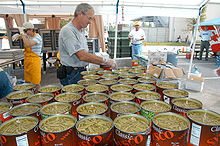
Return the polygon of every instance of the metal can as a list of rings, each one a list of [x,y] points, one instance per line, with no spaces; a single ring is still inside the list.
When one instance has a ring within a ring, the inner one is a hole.
[[[141,69],[135,69],[133,68],[129,70],[129,72],[136,75],[142,73],[144,73],[146,71]]]
[[[164,90],[163,93],[163,101],[171,105],[172,103],[171,104],[172,99],[179,98],[188,97],[189,95],[189,93],[187,91],[179,89],[171,89],[167,90]]]
[[[122,67],[118,67],[119,70],[125,70],[127,71],[132,68],[125,66]]]
[[[90,68],[89,71],[94,71],[98,72],[99,71],[103,71],[105,69],[101,68]]]
[[[98,102],[106,104],[108,107],[109,105],[108,104],[109,96],[108,95],[104,93],[95,92],[93,93],[89,93],[83,96],[83,99],[84,103],[93,102]]]
[[[77,120],[76,127],[78,140],[77,142],[77,146],[91,145],[104,146],[113,146],[113,122],[109,117],[97,115],[92,115],[94,116],[88,116],[78,121]],[[90,127],[90,129],[85,129],[85,127]],[[93,130],[90,130],[91,129]]]
[[[153,76],[153,74],[149,73],[140,73],[136,75],[138,79],[139,78],[152,78]]]
[[[117,84],[118,82],[118,80],[113,80],[115,79],[111,80],[113,79],[102,79],[98,81],[99,84],[108,86],[109,88],[109,92],[111,90],[111,86]]]
[[[103,79],[109,79],[114,80],[112,79],[117,80],[118,80],[118,76],[114,74],[105,74],[100,77]]]
[[[140,105],[134,102],[126,101],[122,101],[120,102],[116,102],[112,104],[110,108],[110,110],[111,108],[110,117],[113,121],[116,117],[126,114],[141,114],[139,113],[141,108],[140,109]]]
[[[109,101],[110,107],[114,102],[127,101],[135,101],[135,95],[133,93],[122,91],[118,92],[115,92],[111,94],[110,95]]]
[[[124,78],[128,78],[135,79],[136,77],[136,75],[129,73],[123,73],[125,74],[120,74],[119,77],[123,79]]]
[[[120,79],[119,82],[120,84],[124,84],[133,86],[134,84],[138,83],[138,81],[134,79],[126,78],[122,79]]]
[[[52,102],[54,98],[54,95],[51,93],[38,93],[33,95],[32,95],[27,98],[26,101],[29,103],[36,103],[41,104],[42,107],[47,104]]]
[[[161,101],[165,101],[163,99],[163,90],[170,89],[177,89],[178,88],[178,84],[173,83],[169,82],[157,82],[156,85],[156,92],[158,92],[161,96]]]
[[[132,92],[133,88],[132,86],[123,84],[115,84],[117,85],[113,85],[112,84],[110,93],[115,92],[125,91],[128,92]]]
[[[82,71],[81,74],[81,79],[83,79],[83,76],[91,75],[95,75],[96,73],[96,71]]]
[[[140,106],[141,106],[141,109],[140,114],[149,120],[152,121],[153,116],[159,113],[167,112],[171,111],[171,106],[168,104],[162,101],[156,100],[152,100],[150,101],[146,101],[142,102]]]
[[[132,70],[133,69],[145,70],[147,68],[144,66],[132,66]]]
[[[50,116],[57,114],[72,114],[71,111],[71,104],[63,102],[55,102],[48,104],[43,107],[40,109],[41,119],[43,119]]]
[[[145,146],[150,143],[150,138],[149,140],[150,134],[150,121],[143,117],[143,116],[135,114],[128,114],[117,117],[114,121],[114,141],[116,146],[126,146],[124,145],[131,146]]]
[[[141,91],[155,91],[155,87],[156,88],[154,85],[148,84],[139,83],[134,85],[133,86],[134,90],[133,88],[133,93],[135,93]]]
[[[175,99],[174,99],[171,101],[172,105],[171,103],[172,108],[172,112],[179,114],[186,117],[187,110],[188,111],[194,109],[201,109],[203,104],[201,104],[203,103],[195,99],[191,98],[177,98]]]
[[[51,93],[55,96],[54,97],[61,93],[61,86],[57,85],[47,85],[45,86],[44,86],[38,89],[39,92],[42,93]]]
[[[142,83],[151,84],[155,86],[156,84],[156,79],[148,77],[142,77],[144,78],[140,78],[136,79],[138,80],[138,82]]]
[[[75,117],[71,115],[59,114],[58,114],[46,118],[41,121],[39,125],[41,137],[42,139],[42,146],[53,146],[51,145],[58,146],[74,146],[77,144],[75,144],[77,140],[76,137],[76,132],[75,125],[76,121],[77,121]]]
[[[83,85],[73,84],[69,85],[67,85],[62,88],[62,92],[64,93],[65,92],[73,92],[81,94],[81,99],[85,93],[85,89]]]
[[[160,100],[160,94],[152,91],[140,91],[142,92],[137,92],[135,93],[136,101],[139,105],[140,104],[145,101],[152,100]]]
[[[99,80],[100,78],[100,76],[98,75],[86,75],[88,76],[83,76],[84,81],[86,79],[95,80]]]
[[[71,108],[72,115],[76,117],[77,119],[77,112],[76,110],[78,106],[82,103],[81,96],[80,94],[76,93],[67,92],[65,93],[60,94],[55,97],[55,101],[62,102],[66,102],[72,105],[72,110]]]
[[[167,113],[160,113],[154,116],[152,122],[152,130],[151,135],[152,137],[151,146],[169,146],[173,145],[186,146],[187,144],[187,140],[189,131],[190,123],[188,119],[183,116],[173,113],[169,112]]]
[[[86,89],[86,93],[91,93],[95,92],[104,93],[108,94],[108,86],[97,84],[93,85],[91,85],[85,88]]]
[[[6,97],[7,101],[13,104],[13,106],[21,104],[26,102],[26,98],[29,96],[34,94],[32,91],[28,90],[19,90],[21,91],[17,91],[9,93]]]
[[[118,75],[127,73],[129,69],[127,70],[116,70],[112,71],[113,73]]]
[[[76,112],[77,110],[78,120],[79,120],[87,116],[94,115],[100,115],[107,116],[108,106],[102,103],[92,102],[87,103],[81,104],[81,105],[77,107]]]
[[[96,72],[101,76],[105,74],[112,74],[112,71],[108,70],[105,70],[101,71]]]
[[[217,146],[219,145],[219,141],[220,133],[219,135],[220,127],[220,114],[206,109],[195,109],[193,110],[189,110],[186,114],[186,115],[189,120],[191,124],[190,125],[189,141],[188,145],[191,146],[213,146]]]
[[[97,83],[97,80],[87,79],[83,79],[85,80],[81,80],[77,82],[77,84],[82,85],[85,87],[90,86],[88,85],[93,85]]]
[[[12,118],[9,113],[9,110],[14,106],[10,103],[6,102],[0,102],[0,121],[3,122],[4,122]]]
[[[37,118],[38,118],[39,122],[41,120],[39,110],[40,112],[41,106],[40,104],[32,103],[23,103],[25,104],[21,104],[13,107],[9,112],[9,114],[13,117],[28,116],[33,116]]]
[[[40,136],[40,132],[38,126],[38,120],[36,117],[28,116],[25,116],[21,117],[17,117],[9,120],[5,122],[0,126],[0,130],[1,140],[2,145],[7,146],[41,146]]]
[[[25,90],[29,90],[34,92],[34,89],[36,85],[32,83],[25,83],[21,84],[18,84],[13,87],[13,91]]]

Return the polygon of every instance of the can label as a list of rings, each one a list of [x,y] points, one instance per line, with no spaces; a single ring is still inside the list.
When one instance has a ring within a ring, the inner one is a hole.
[[[198,125],[194,123],[192,123],[191,135],[190,139],[190,143],[196,146],[199,146],[201,131],[201,126]]]
[[[27,135],[26,134],[18,137],[16,137],[16,140],[17,146],[29,146],[28,141]]]
[[[3,118],[5,119],[9,117],[10,116],[9,112],[7,112],[3,114]]]
[[[153,116],[157,113],[153,112],[147,111],[143,109],[141,109],[140,112],[140,114],[151,121],[152,121]]]
[[[163,97],[164,102],[168,103],[169,105],[170,103],[170,98],[165,95]]]

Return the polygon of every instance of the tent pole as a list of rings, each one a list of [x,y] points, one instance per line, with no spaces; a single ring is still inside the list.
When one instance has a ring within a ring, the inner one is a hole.
[[[190,78],[190,74],[192,69],[192,64],[195,48],[195,42],[197,38],[197,34],[196,36],[198,30],[198,26],[200,22],[200,17],[202,9],[203,9],[208,2],[210,0],[204,0],[202,5],[201,5],[199,9],[199,13],[197,19],[197,24],[194,30],[193,39],[191,40],[193,40],[191,53],[190,64],[188,74],[188,80]]]
[[[24,4],[23,0],[20,0],[22,4],[23,8],[24,21],[24,22],[28,22],[27,21],[25,10],[25,2]]]
[[[115,36],[114,49],[114,60],[116,58],[117,48],[117,37],[118,23],[118,12],[119,0],[117,0],[116,11],[116,22],[115,26],[116,24],[115,29]]]

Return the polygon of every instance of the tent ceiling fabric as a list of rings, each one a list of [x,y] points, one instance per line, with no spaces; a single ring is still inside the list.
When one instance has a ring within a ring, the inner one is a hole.
[[[198,14],[198,10],[200,6],[205,0],[152,0],[119,0],[119,17],[122,13],[122,5],[124,8],[124,18],[128,17],[141,16],[163,16],[180,17],[195,18]],[[116,4],[117,0],[85,0],[83,1],[75,0],[24,0],[26,13],[27,14],[73,14],[75,8],[79,3],[83,2],[91,4],[95,9],[96,14],[101,15],[114,15],[116,10]],[[23,12],[22,6],[20,0],[0,0],[0,14],[22,14]]]

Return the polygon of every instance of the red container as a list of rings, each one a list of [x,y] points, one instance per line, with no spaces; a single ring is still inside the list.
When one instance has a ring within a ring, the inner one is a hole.
[[[19,90],[21,91],[16,91],[11,93],[6,96],[7,101],[13,104],[13,106],[14,106],[25,103],[26,102],[26,98],[29,96],[35,94],[31,91],[27,90]]]
[[[0,102],[0,120],[2,123],[12,118],[9,113],[9,110],[14,106],[10,103],[6,102]]]
[[[13,87],[13,91],[27,90],[29,90],[33,92],[34,92],[35,88],[36,85],[32,83],[24,83],[22,84],[18,84]]]
[[[163,90],[170,89],[177,89],[178,87],[178,85],[174,83],[168,82],[157,82],[156,85],[156,92],[158,92],[161,96],[161,101],[165,101],[163,99]]]
[[[94,116],[88,116],[78,121],[77,120],[76,127],[78,140],[77,138],[77,146],[95,146],[93,145],[100,146],[113,146],[113,121],[109,118],[104,116],[96,115]],[[90,128],[88,129],[84,129],[89,126]],[[91,129],[93,130],[90,130]]]
[[[110,108],[111,110],[110,114],[110,118],[113,120],[117,117],[122,115],[129,114],[140,114],[140,105],[134,102],[124,101],[120,101],[122,102],[116,102],[112,104]]]
[[[171,102],[172,109],[171,111],[175,113],[179,114],[185,117],[186,117],[187,110],[188,111],[194,109],[201,109],[203,104],[199,101],[195,99],[191,98],[175,98],[177,99],[173,99]]]
[[[152,122],[151,142],[151,146],[171,146],[175,145],[182,146],[187,146],[187,140],[189,131],[190,123],[188,119],[180,115],[174,113],[168,112],[170,113],[160,113],[154,116]]]
[[[36,103],[41,104],[42,107],[47,104],[52,102],[54,98],[54,95],[51,93],[38,93],[33,95],[32,95],[27,98],[26,101],[29,103]]]
[[[187,91],[178,89],[170,89],[168,90],[164,90],[163,93],[163,101],[171,105],[172,105],[171,101],[173,100],[171,99],[181,98],[190,96],[189,95],[189,93]]]
[[[149,136],[150,138],[150,121],[149,121],[145,118],[142,116],[134,114],[127,114],[117,117],[114,121],[114,141],[116,146],[146,146],[146,144],[149,145],[150,141]]]
[[[77,119],[77,112],[76,110],[79,105],[82,104],[81,95],[77,93],[65,92],[67,93],[64,93],[60,94],[55,97],[55,101],[61,102],[65,102],[71,104],[72,106],[72,115],[76,117]]]
[[[105,65],[100,65],[100,69],[101,67],[102,69],[112,71],[111,66]]]
[[[41,135],[42,145],[43,146],[76,146],[76,134],[75,125],[76,121],[77,121],[75,117],[71,115],[60,114],[56,114],[58,115],[51,116],[44,119],[40,122],[39,126]],[[55,125],[57,126],[54,126]]]
[[[48,85],[44,86],[38,89],[38,92],[43,93],[51,93],[55,96],[54,97],[59,94],[61,93],[61,86],[57,85]]]
[[[108,106],[102,103],[90,102],[91,103],[87,103],[81,104],[81,105],[77,107],[76,112],[77,110],[77,117],[78,115],[77,119],[79,120],[85,117],[92,115],[99,115],[108,116]]]
[[[191,59],[191,53],[186,53],[186,59]],[[193,56],[193,61],[194,59],[194,54]]]
[[[154,100],[160,100],[161,96],[160,98],[160,94],[152,91],[140,91],[142,92],[137,92],[135,93],[136,101],[139,105],[140,104],[145,101]]]
[[[13,117],[28,116],[33,116],[37,118],[38,118],[39,122],[41,119],[40,114],[39,112],[41,108],[41,105],[40,104],[32,103],[23,103],[25,104],[21,104],[13,107],[9,112],[9,114]]]
[[[23,117],[17,117],[9,120],[5,122],[0,126],[1,142],[3,145],[4,146],[41,146],[40,136],[40,132],[38,126],[38,119],[34,117],[30,116],[25,116]],[[21,127],[23,128],[18,128]]]
[[[196,109],[192,110],[189,110],[186,115],[190,122],[190,131],[189,135],[188,146],[193,146],[197,145],[202,146],[219,146],[220,142],[219,144],[220,132],[219,134],[220,128],[220,114],[217,113],[209,110],[203,109]]]

